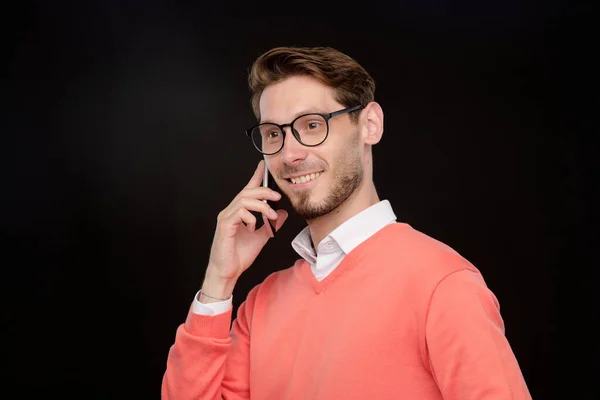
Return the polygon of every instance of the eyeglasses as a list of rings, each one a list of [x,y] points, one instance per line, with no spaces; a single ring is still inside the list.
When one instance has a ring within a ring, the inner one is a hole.
[[[265,155],[272,155],[277,153],[283,148],[286,134],[285,128],[289,126],[292,133],[298,142],[305,146],[312,147],[320,145],[327,139],[329,131],[329,120],[336,116],[356,111],[363,108],[361,104],[330,113],[311,113],[299,116],[290,123],[281,125],[273,123],[263,123],[246,130],[246,135],[250,137],[256,149],[261,153]]]

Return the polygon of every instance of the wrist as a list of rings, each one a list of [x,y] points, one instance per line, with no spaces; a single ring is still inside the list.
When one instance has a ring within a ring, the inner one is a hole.
[[[207,274],[201,288],[201,292],[197,299],[202,303],[211,303],[228,300],[232,295],[236,281],[231,279],[216,278],[207,272]]]

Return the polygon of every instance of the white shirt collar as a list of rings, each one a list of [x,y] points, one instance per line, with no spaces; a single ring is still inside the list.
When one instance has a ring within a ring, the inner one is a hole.
[[[373,205],[350,218],[325,237],[321,243],[330,241],[332,238],[346,255],[360,244],[381,229],[391,223],[396,221],[397,218],[388,200],[383,200]],[[316,264],[317,254],[312,246],[309,227],[307,225],[295,238],[292,242],[292,246],[297,253],[311,264]]]

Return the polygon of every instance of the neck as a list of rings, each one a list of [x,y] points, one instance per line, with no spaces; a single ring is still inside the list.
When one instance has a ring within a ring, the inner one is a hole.
[[[330,213],[313,220],[307,221],[309,227],[314,248],[317,249],[320,242],[330,233],[350,218],[380,201],[373,183],[371,182],[368,187],[355,191],[350,197],[334,210]]]

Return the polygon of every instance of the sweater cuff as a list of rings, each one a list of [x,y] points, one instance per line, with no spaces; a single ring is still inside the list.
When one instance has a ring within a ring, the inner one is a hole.
[[[194,336],[220,338],[228,338],[231,326],[232,312],[231,308],[223,313],[215,315],[201,315],[193,312],[193,308],[191,305],[185,322],[185,328],[187,332]]]
[[[232,299],[233,295],[226,300],[218,302],[212,303],[200,303],[199,298],[201,292],[199,290],[193,300],[192,310],[195,314],[208,315],[214,315],[222,313],[233,307],[232,306]]]

